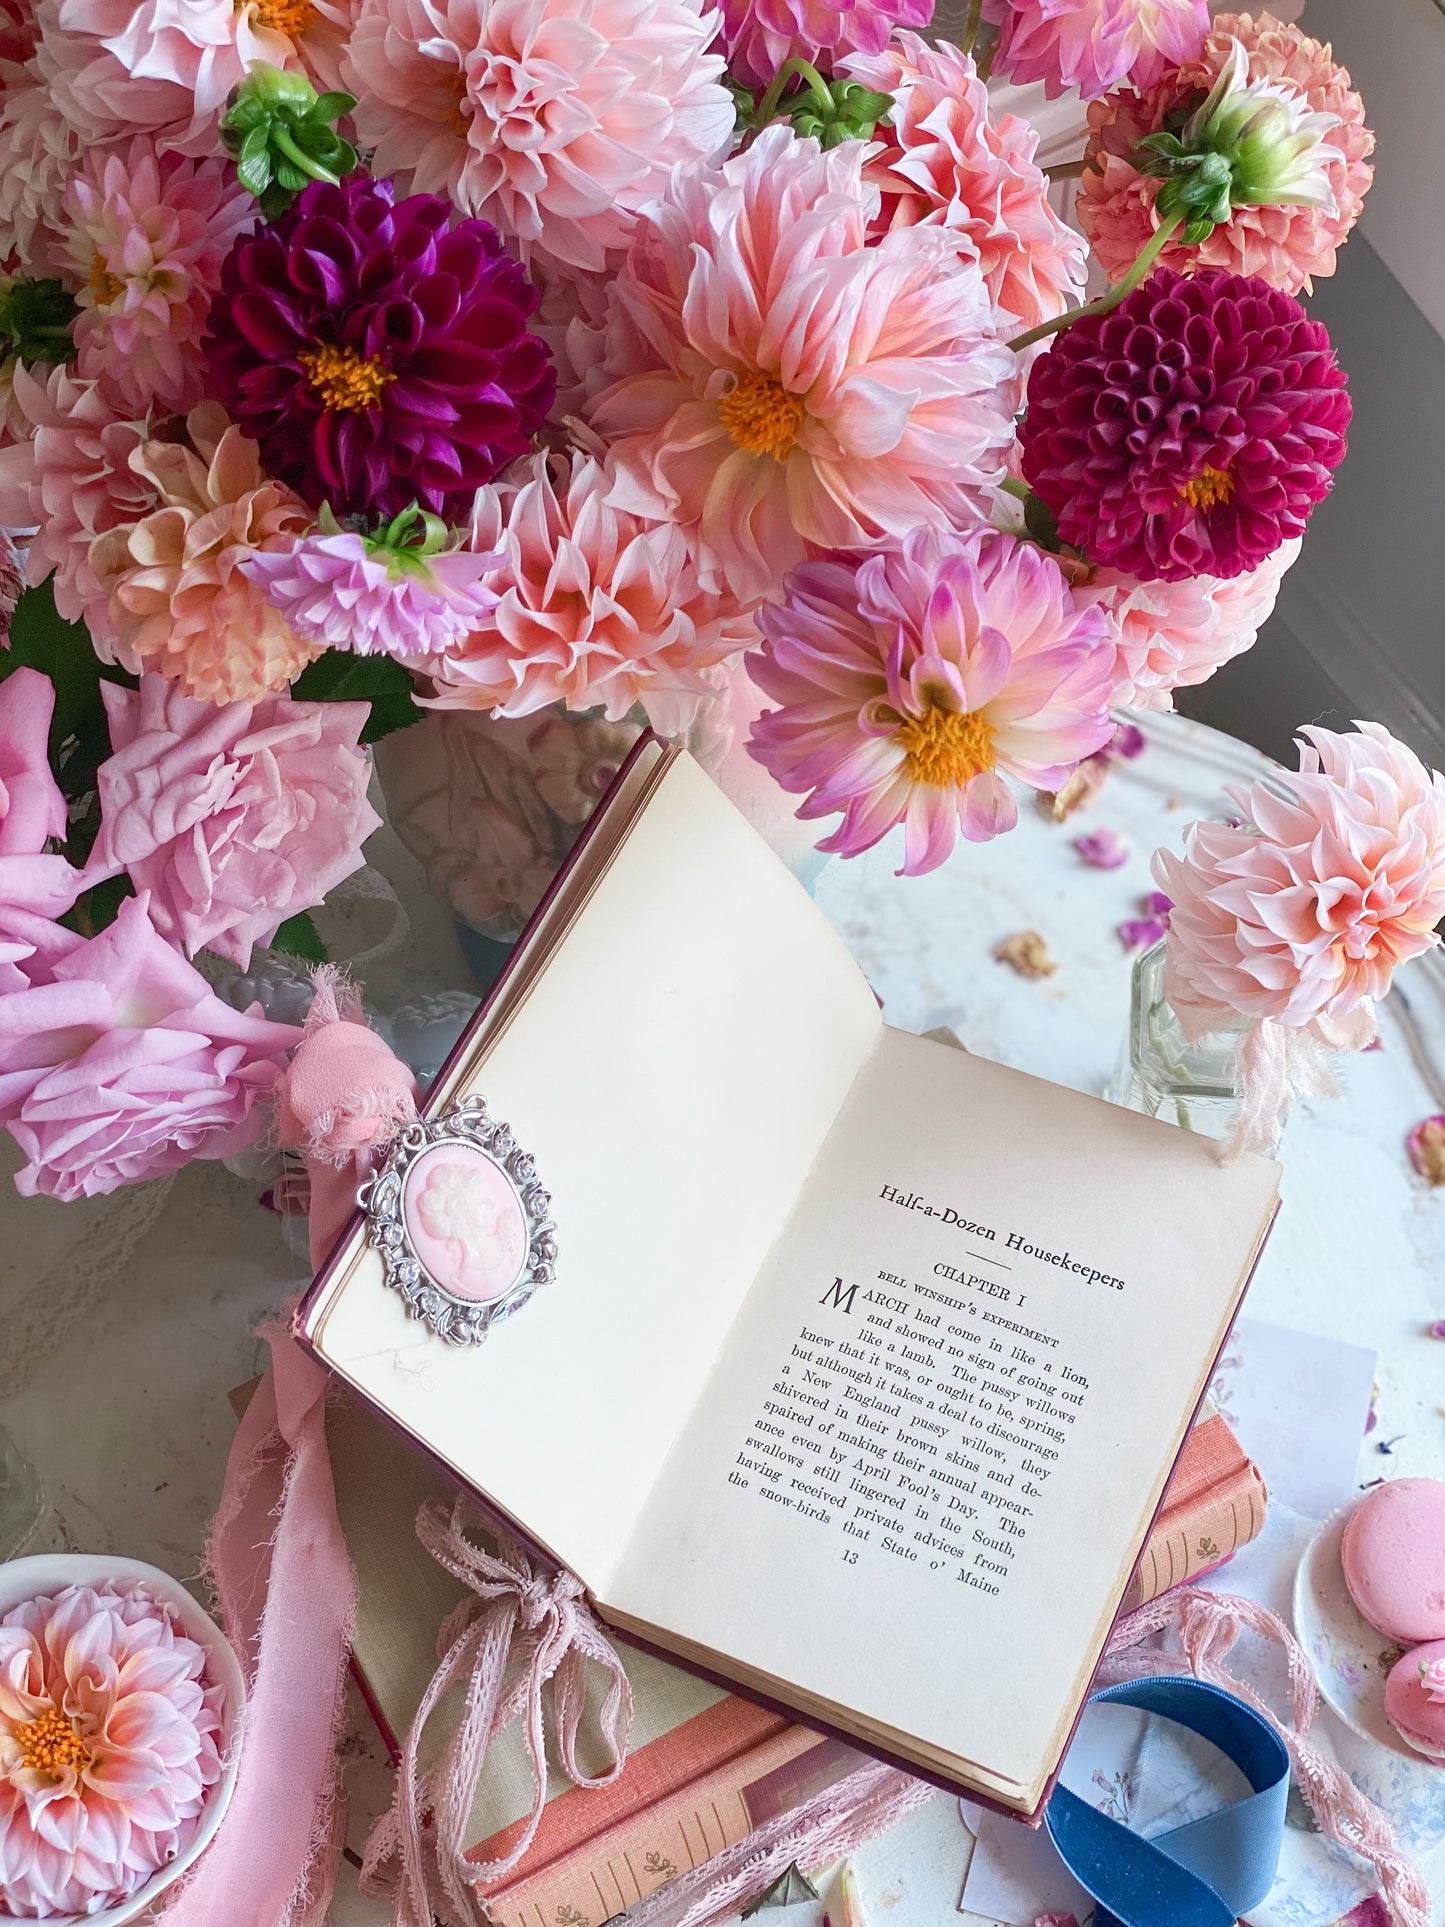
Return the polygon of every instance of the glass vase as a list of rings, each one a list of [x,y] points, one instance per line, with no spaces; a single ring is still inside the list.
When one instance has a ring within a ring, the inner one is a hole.
[[[1165,994],[1166,941],[1161,940],[1139,955],[1133,969],[1129,1027],[1124,1053],[1109,1096],[1125,1107],[1221,1140],[1230,1134],[1238,1114],[1238,1051],[1245,1024],[1241,1019],[1191,1042]]]

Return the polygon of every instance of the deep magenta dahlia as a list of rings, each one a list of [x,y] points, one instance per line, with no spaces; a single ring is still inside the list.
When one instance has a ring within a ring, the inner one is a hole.
[[[1023,474],[1056,518],[1061,539],[1099,565],[1118,568],[1142,579],[1231,578],[1253,568],[1305,527],[1312,506],[1326,494],[1345,451],[1351,407],[1325,327],[1307,318],[1298,301],[1257,278],[1210,270],[1188,278],[1160,268],[1110,313],[1073,322],[1032,369],[1021,436]]]
[[[391,185],[357,174],[336,186],[312,182],[282,218],[237,240],[224,265],[204,343],[214,394],[260,447],[266,468],[316,506],[328,501],[335,513],[393,517],[412,504],[455,519],[465,515],[475,491],[526,449],[554,399],[555,377],[547,347],[525,327],[538,295],[491,225],[477,218],[453,222],[449,203],[429,193],[394,202]]]

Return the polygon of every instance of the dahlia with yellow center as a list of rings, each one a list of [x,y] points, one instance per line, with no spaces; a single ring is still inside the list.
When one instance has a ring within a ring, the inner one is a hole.
[[[350,347],[320,344],[316,348],[302,351],[297,355],[324,409],[334,411],[351,412],[374,406],[386,385],[396,378],[378,356],[364,358]]]
[[[904,826],[903,873],[930,871],[947,857],[957,836],[980,842],[1015,826],[1018,809],[1007,778],[1056,790],[1074,767],[1108,740],[1114,652],[1105,613],[1078,600],[1054,558],[1032,545],[993,531],[966,536],[916,531],[899,547],[808,562],[788,579],[780,602],[765,605],[758,619],[765,647],[747,659],[752,678],[777,705],[755,723],[749,748],[783,788],[806,797],[797,814],[806,819],[842,812],[842,822],[818,847],[853,856],[900,824]]]

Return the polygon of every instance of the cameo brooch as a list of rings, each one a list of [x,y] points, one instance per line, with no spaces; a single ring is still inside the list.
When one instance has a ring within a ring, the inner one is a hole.
[[[404,1296],[412,1312],[450,1343],[479,1345],[493,1325],[511,1315],[555,1275],[556,1243],[550,1196],[539,1182],[533,1158],[518,1145],[508,1125],[491,1118],[485,1100],[473,1096],[434,1118],[418,1119],[402,1128],[382,1165],[357,1191],[357,1203],[367,1216],[369,1241],[382,1259],[387,1282]]]

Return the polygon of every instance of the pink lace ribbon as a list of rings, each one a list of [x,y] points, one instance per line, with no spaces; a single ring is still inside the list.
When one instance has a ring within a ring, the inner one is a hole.
[[[1307,1735],[1320,1705],[1320,1693],[1310,1661],[1281,1619],[1268,1608],[1242,1597],[1186,1587],[1161,1596],[1119,1622],[1110,1637],[1098,1684],[1165,1671],[1186,1671],[1243,1699],[1275,1728],[1290,1754],[1297,1781],[1322,1832],[1329,1840],[1371,1864],[1395,1927],[1429,1927],[1429,1896],[1419,1870],[1402,1850],[1388,1816],[1354,1785],[1342,1767]],[[1225,1664],[1243,1631],[1251,1631],[1282,1648],[1288,1668],[1290,1717],[1283,1720],[1253,1687],[1232,1674]],[[1174,1633],[1181,1651],[1135,1650],[1161,1631]]]
[[[517,1540],[498,1530],[495,1556],[467,1537],[471,1504],[460,1496],[451,1509],[430,1501],[419,1512],[415,1530],[430,1555],[471,1590],[437,1635],[440,1664],[424,1695],[405,1742],[391,1807],[377,1822],[366,1844],[361,1883],[367,1893],[393,1893],[395,1927],[432,1927],[436,1895],[431,1880],[467,1927],[487,1919],[475,1889],[494,1883],[514,1868],[533,1842],[548,1792],[543,1690],[551,1683],[557,1747],[568,1778],[584,1788],[608,1785],[623,1771],[632,1725],[632,1693],[621,1660],[595,1620],[576,1575],[535,1564]],[[534,1775],[534,1800],[527,1823],[512,1849],[499,1859],[477,1863],[465,1858],[465,1833],[487,1749],[496,1735],[521,1719]],[[611,1675],[598,1721],[610,1764],[595,1776],[583,1771],[576,1754],[585,1700],[585,1671],[591,1661]],[[435,1768],[423,1774],[417,1765],[426,1724],[449,1689],[466,1681],[463,1717]]]

